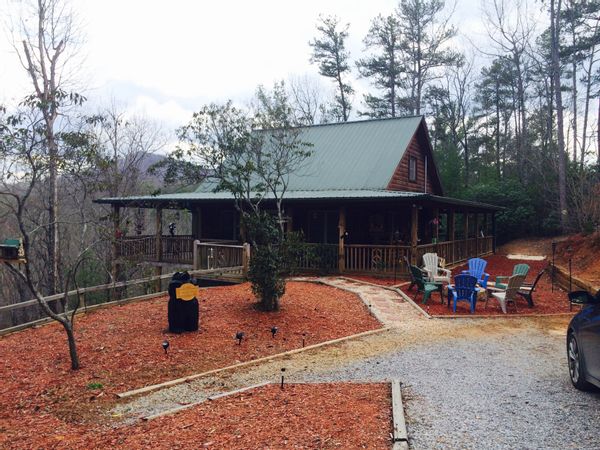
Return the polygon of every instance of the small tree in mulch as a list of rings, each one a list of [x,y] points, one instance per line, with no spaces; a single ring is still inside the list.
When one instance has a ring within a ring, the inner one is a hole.
[[[236,208],[241,215],[242,237],[252,245],[249,273],[253,291],[260,301],[261,310],[270,311],[278,310],[279,300],[286,288],[284,279],[286,236],[284,231],[285,217],[283,202],[288,186],[290,174],[302,168],[303,161],[310,155],[310,144],[302,141],[302,128],[298,128],[282,82],[275,85],[271,92],[259,86],[251,111],[242,110],[229,102],[223,105],[213,104],[204,107],[194,115],[190,123],[179,130],[179,137],[182,143],[177,150],[170,155],[166,163],[166,174],[173,174],[183,167],[187,173],[191,167],[196,167],[197,179],[201,178],[216,191],[226,191],[232,194]]]

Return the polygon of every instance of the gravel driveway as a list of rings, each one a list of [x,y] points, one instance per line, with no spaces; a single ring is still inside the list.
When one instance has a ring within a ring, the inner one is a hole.
[[[565,359],[565,338],[560,328],[543,329],[543,324],[531,328],[522,326],[522,322],[513,329],[510,325],[493,330],[490,334],[469,336],[469,332],[453,339],[443,338],[437,341],[429,339],[422,345],[417,344],[341,368],[333,373],[314,376],[312,380],[385,380],[398,377],[404,384],[403,389],[411,449],[447,448],[515,448],[548,449],[577,448],[600,449],[600,394],[577,392],[570,384]],[[430,320],[422,332],[427,333],[433,324]],[[462,325],[456,324],[457,332]],[[487,322],[480,322],[484,328]]]

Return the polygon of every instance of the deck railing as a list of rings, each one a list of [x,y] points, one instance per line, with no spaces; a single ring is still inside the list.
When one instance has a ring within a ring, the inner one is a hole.
[[[398,274],[407,273],[407,268],[404,262],[404,257],[410,258],[411,246],[373,245],[365,245],[353,244],[344,246],[345,253],[344,257],[345,265],[345,270],[349,272],[377,272],[387,274]]]
[[[403,245],[384,245],[354,244],[344,245],[344,255],[339,255],[339,246],[335,244],[304,243],[294,255],[296,270],[315,270],[323,272],[339,271],[343,262],[343,271],[388,274],[405,274],[407,269],[404,263],[404,256],[414,263],[420,264],[425,253],[436,253],[445,259],[447,265],[459,263],[472,257],[488,255],[493,251],[493,236],[480,237],[419,245],[415,247]],[[226,242],[201,242],[194,247],[194,239],[190,236],[161,236],[160,247],[157,251],[157,240],[155,236],[139,236],[137,237],[125,237],[117,241],[117,255],[123,259],[186,264],[194,264],[195,268],[209,269],[244,265],[244,250],[242,245]],[[193,259],[196,251],[196,260]]]

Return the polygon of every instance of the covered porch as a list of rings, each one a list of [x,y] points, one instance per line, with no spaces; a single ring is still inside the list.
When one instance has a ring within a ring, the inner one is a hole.
[[[426,194],[403,195],[387,192],[382,197],[319,199],[293,198],[286,201],[284,225],[287,232],[302,232],[305,244],[296,264],[299,270],[345,273],[367,273],[391,276],[405,274],[407,270],[404,257],[414,264],[419,264],[423,253],[434,252],[444,258],[449,266],[473,257],[495,253],[495,206]],[[207,263],[210,258],[221,258],[221,264],[237,264],[242,258],[239,215],[230,202],[220,201],[203,202],[145,199],[112,205],[115,228],[114,253],[115,261],[146,261],[155,265],[176,264],[194,266]],[[152,232],[132,235],[122,230],[121,208],[142,208],[154,210],[154,226]],[[163,217],[166,210],[187,211],[189,225],[185,226],[178,224],[176,234],[172,236]]]

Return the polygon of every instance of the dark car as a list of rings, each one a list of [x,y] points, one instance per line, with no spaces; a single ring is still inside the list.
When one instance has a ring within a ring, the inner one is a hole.
[[[569,325],[567,335],[567,354],[570,377],[573,385],[579,390],[589,390],[595,388],[600,388],[600,291],[594,296],[584,291],[569,292],[569,298],[572,303],[582,304],[582,310],[574,316]]]

